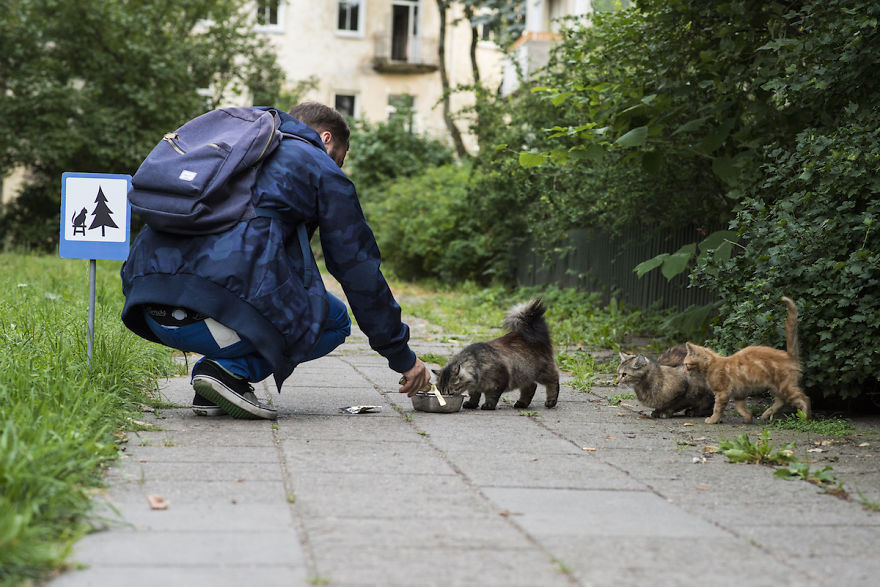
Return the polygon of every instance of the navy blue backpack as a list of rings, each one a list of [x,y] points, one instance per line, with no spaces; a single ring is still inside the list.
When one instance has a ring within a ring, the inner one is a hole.
[[[241,221],[266,214],[252,206],[251,194],[260,164],[281,142],[280,118],[274,111],[237,107],[215,109],[191,120],[172,133],[167,133],[146,158],[133,176],[128,198],[133,209],[152,230],[187,235],[201,235],[223,232]]]
[[[261,163],[277,148],[283,138],[289,137],[304,141],[301,137],[279,131],[281,120],[276,111],[236,107],[213,110],[191,120],[172,133],[167,133],[146,158],[133,176],[128,198],[132,208],[152,230],[184,235],[203,235],[224,232],[242,221],[261,216],[282,220],[276,211],[254,207],[252,200],[252,192]],[[304,262],[304,282],[307,288],[311,281],[311,268],[307,260],[311,254],[306,226],[301,223],[295,226]]]

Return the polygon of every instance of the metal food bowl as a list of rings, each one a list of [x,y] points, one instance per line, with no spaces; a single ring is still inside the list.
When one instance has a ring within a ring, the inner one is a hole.
[[[443,395],[443,399],[447,402],[445,406],[441,406],[439,400],[433,392],[428,392],[420,391],[411,397],[413,408],[418,411],[440,413],[452,413],[460,411],[465,397],[464,395]]]

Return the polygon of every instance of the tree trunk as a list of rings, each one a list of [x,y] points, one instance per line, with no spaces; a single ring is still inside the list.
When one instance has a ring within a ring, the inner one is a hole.
[[[445,57],[446,13],[449,0],[437,0],[440,22],[440,26],[438,48],[439,68],[443,92],[443,114],[444,120],[453,142],[456,152],[459,157],[466,157],[468,153],[464,145],[461,134],[454,121],[451,114],[450,97],[450,89],[449,80],[446,68]]]

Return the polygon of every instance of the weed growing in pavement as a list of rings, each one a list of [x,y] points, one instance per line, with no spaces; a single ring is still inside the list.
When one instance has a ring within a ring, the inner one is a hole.
[[[850,420],[834,416],[824,417],[816,415],[811,419],[807,419],[805,414],[800,410],[795,414],[789,414],[780,418],[774,418],[766,426],[775,429],[793,430],[827,436],[840,437],[847,436],[855,432],[855,427]]]
[[[623,393],[621,394],[613,395],[609,396],[607,401],[609,405],[619,405],[623,400],[630,399],[635,399],[637,395],[629,393]]]
[[[598,363],[593,356],[584,351],[569,352],[561,353],[557,357],[557,364],[561,370],[571,373],[572,378],[568,385],[574,389],[580,391],[589,392],[597,381],[599,374],[613,372],[617,368],[608,363]]]
[[[539,412],[537,411],[522,410],[519,414],[521,416],[530,417],[534,417],[539,415]]]
[[[294,492],[293,491],[289,491],[288,493],[287,491],[286,498],[287,502],[292,504],[296,502],[296,497]]]
[[[818,470],[811,470],[810,464],[796,460],[791,462],[785,467],[777,469],[774,473],[775,476],[786,479],[792,479],[799,478],[803,480],[817,485],[832,484],[836,484],[837,480],[830,472],[833,468],[827,465]]]
[[[92,361],[87,358],[89,267],[87,260],[60,259],[55,255],[0,254],[0,403],[3,415],[0,434],[0,584],[37,584],[65,565],[74,542],[89,530],[88,517],[93,489],[106,483],[102,473],[118,456],[119,443],[126,441],[125,431],[138,427],[143,405],[159,405],[155,380],[181,371],[167,349],[141,339],[127,331],[119,319],[123,302],[119,284],[119,262],[101,261],[96,264],[95,334]]]
[[[448,358],[434,353],[426,353],[419,356],[419,359],[426,363],[431,364],[436,364],[442,367],[446,365]]]
[[[880,512],[880,502],[873,501],[866,497],[862,491],[857,489],[857,493],[864,508],[876,512]]]
[[[760,439],[752,443],[747,433],[742,434],[735,440],[731,441],[722,438],[719,443],[720,452],[726,455],[731,462],[738,463],[748,463],[772,465],[784,465],[793,461],[795,444],[791,443],[777,450],[770,442],[768,430],[762,430]]]

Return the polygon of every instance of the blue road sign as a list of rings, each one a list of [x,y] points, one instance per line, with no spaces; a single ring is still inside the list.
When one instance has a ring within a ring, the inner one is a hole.
[[[117,260],[126,260],[130,246],[130,224],[131,212],[127,197],[131,184],[131,175],[83,173],[66,172],[62,174],[61,218],[59,254],[61,258]]]

